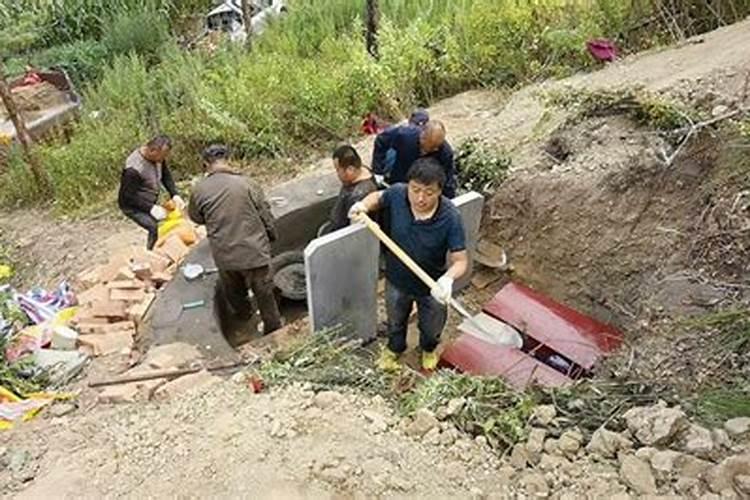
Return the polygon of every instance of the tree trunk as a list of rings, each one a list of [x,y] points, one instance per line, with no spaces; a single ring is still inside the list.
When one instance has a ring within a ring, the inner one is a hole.
[[[367,50],[374,59],[379,59],[378,33],[380,17],[379,0],[367,0],[366,5],[366,40]]]
[[[40,191],[44,194],[51,194],[51,185],[48,177],[41,165],[32,148],[32,139],[28,131],[16,105],[5,76],[3,67],[0,64],[0,98],[16,130],[16,136],[22,148],[23,154]]]
[[[245,47],[248,52],[252,49],[252,36],[253,34],[252,23],[253,5],[252,0],[242,0],[242,4],[243,22],[246,34]]]

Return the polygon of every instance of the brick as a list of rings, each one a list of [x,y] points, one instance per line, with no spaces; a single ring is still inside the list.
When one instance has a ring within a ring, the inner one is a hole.
[[[125,319],[127,316],[127,303],[123,301],[107,300],[98,301],[91,304],[91,312],[94,317],[105,318],[112,320],[116,320]]]
[[[144,283],[141,281],[134,278],[133,279],[129,279],[113,281],[107,284],[106,287],[111,290],[112,289],[140,289],[144,288]]]
[[[97,267],[89,269],[79,274],[76,278],[76,282],[79,290],[87,290],[93,287],[99,283],[100,279],[100,268],[98,265]]]
[[[76,328],[81,334],[104,334],[125,331],[133,332],[134,324],[132,321],[122,321],[113,323],[109,323],[105,321],[104,323],[82,323],[77,325]]]
[[[110,258],[109,262],[102,267],[100,273],[100,283],[107,283],[116,280],[119,276],[122,269],[128,266],[129,262],[129,257],[127,252],[120,252]]]
[[[150,262],[135,262],[135,261],[130,264],[130,269],[134,274],[136,278],[142,281],[146,281],[151,280],[152,274],[153,274]]]
[[[134,272],[130,268],[128,265],[122,267],[118,270],[117,275],[113,278],[115,282],[121,282],[135,280],[135,276]]]
[[[139,303],[145,299],[146,293],[143,289],[120,289],[117,288],[110,290],[110,301],[123,301],[129,303]]]
[[[190,391],[197,390],[219,383],[221,379],[206,370],[180,377],[167,383],[156,389],[154,393],[154,400],[162,401],[173,398]]]
[[[173,234],[165,240],[162,246],[156,251],[159,253],[169,258],[172,263],[180,263],[189,252],[189,247],[185,245],[177,234]]]
[[[141,322],[145,316],[149,309],[155,298],[155,294],[151,293],[146,293],[144,300],[139,303],[135,304],[129,308],[128,312],[128,316],[131,320],[135,322],[137,327],[139,327]]]
[[[171,261],[166,257],[155,252],[147,250],[140,246],[136,247],[131,247],[129,251],[129,257],[128,264],[135,273],[135,267],[140,266],[149,266],[152,272],[158,272],[163,271],[170,265]]]
[[[160,272],[152,274],[151,280],[157,288],[159,288],[172,279],[171,275],[165,272]]]
[[[86,291],[77,295],[78,304],[83,306],[84,305],[89,305],[95,302],[107,299],[108,297],[108,292],[105,286],[99,284]]]
[[[126,353],[133,349],[133,330],[126,330],[100,334],[79,335],[79,345],[89,349],[94,356],[102,356],[119,353]]]

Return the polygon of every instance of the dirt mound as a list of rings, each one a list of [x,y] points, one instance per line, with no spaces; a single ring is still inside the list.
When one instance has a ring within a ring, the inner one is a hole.
[[[42,82],[37,84],[15,88],[12,92],[16,105],[24,118],[28,120],[40,111],[45,109],[64,104],[68,101],[67,95],[59,90],[49,82]],[[4,120],[8,118],[6,109],[0,104],[0,120]]]

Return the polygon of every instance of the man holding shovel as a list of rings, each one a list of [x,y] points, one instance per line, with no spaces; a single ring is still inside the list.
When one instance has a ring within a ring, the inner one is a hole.
[[[407,175],[408,184],[397,184],[384,191],[373,193],[351,207],[349,214],[354,221],[363,214],[381,209],[390,217],[390,236],[403,251],[436,282],[431,290],[392,251],[386,254],[386,309],[388,321],[388,343],[378,362],[379,368],[393,372],[399,369],[399,356],[405,351],[408,321],[414,302],[417,306],[418,324],[422,354],[422,368],[427,371],[435,370],[438,362],[436,350],[447,319],[447,305],[451,298],[453,282],[467,273],[468,263],[464,231],[459,212],[449,199],[442,195],[446,180],[445,172],[440,163],[430,158],[422,158],[414,162]]]
[[[204,168],[206,175],[193,189],[188,210],[190,218],[197,224],[205,224],[212,254],[219,273],[220,283],[225,295],[235,314],[241,319],[251,319],[253,312],[248,296],[248,288],[252,290],[257,301],[266,334],[282,327],[282,321],[274,295],[270,271],[271,253],[271,243],[276,237],[274,222],[269,206],[261,190],[257,185],[234,170],[229,163],[229,149],[222,145],[211,145],[203,151]]]

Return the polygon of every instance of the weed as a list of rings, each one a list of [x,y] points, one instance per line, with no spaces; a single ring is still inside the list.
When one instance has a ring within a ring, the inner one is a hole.
[[[504,152],[497,153],[493,152],[478,138],[472,137],[463,142],[456,152],[455,159],[459,187],[468,191],[472,190],[481,192],[487,195],[492,193],[504,180],[512,164],[510,157]]]

